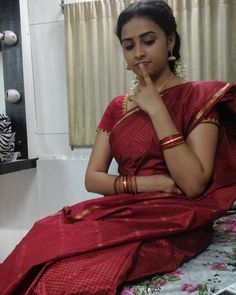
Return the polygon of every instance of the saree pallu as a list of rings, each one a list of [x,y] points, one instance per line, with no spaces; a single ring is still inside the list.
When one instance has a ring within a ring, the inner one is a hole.
[[[83,202],[70,207],[66,207],[54,215],[45,218],[35,223],[33,227],[7,258],[0,267],[0,294],[38,294],[42,295],[75,294],[87,295],[92,294],[109,295],[116,294],[118,288],[122,283],[146,277],[154,274],[174,271],[184,262],[195,256],[206,248],[210,241],[212,234],[212,222],[224,214],[230,207],[236,198],[236,143],[228,137],[226,129],[223,124],[220,128],[220,138],[216,156],[215,168],[210,182],[204,193],[197,199],[192,200],[182,196],[161,192],[115,195],[108,196]],[[110,143],[112,152],[119,165],[119,173],[125,175],[148,175],[164,173],[168,173],[160,146],[149,117],[136,107],[122,116],[114,122],[110,132]],[[170,88],[162,92],[162,97],[168,108],[177,127],[186,137],[209,113],[219,105],[227,105],[231,111],[236,111],[235,86],[217,81],[209,82],[190,82]],[[111,103],[116,104],[116,100]]]

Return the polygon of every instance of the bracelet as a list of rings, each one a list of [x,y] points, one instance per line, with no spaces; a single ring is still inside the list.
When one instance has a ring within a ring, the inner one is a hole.
[[[113,186],[115,194],[120,194],[124,192],[123,183],[123,176],[117,176],[114,181]]]
[[[123,177],[123,185],[124,191],[125,193],[129,193],[128,182],[128,177],[124,176]]]
[[[117,176],[114,181],[113,186],[113,187],[115,194],[118,194],[117,184],[119,176]]]
[[[136,177],[134,176],[122,176],[120,175],[115,178],[113,185],[113,187],[115,194],[119,194],[126,193],[136,194],[137,192],[137,188]]]
[[[159,141],[160,145],[162,149],[163,150],[173,147],[174,147],[181,144],[185,142],[183,136],[180,132],[178,132],[170,136],[166,137]]]

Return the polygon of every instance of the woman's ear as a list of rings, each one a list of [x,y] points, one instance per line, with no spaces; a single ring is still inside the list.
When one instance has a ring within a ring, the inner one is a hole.
[[[173,33],[169,36],[168,35],[167,42],[167,43],[169,51],[173,50],[173,49],[175,45],[176,35],[177,34]]]

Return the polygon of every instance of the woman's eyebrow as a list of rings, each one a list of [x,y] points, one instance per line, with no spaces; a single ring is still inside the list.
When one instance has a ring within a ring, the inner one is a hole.
[[[147,35],[151,34],[155,34],[157,33],[153,31],[149,31],[144,33],[140,35],[139,34],[139,38],[145,37]],[[125,38],[122,40],[122,44],[124,41],[132,41],[133,40],[132,36],[131,38]]]

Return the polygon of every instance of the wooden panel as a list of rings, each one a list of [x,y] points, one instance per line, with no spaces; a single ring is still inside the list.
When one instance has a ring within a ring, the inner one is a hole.
[[[5,174],[6,174],[18,171],[23,170],[34,168],[36,168],[36,164],[37,158],[33,158],[35,159],[25,159],[13,161],[12,162],[0,163],[0,175]]]

